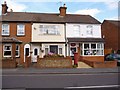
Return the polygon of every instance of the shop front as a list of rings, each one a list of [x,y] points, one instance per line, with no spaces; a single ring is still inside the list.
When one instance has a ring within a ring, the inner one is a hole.
[[[104,40],[100,38],[68,38],[68,55],[72,57],[74,57],[74,53],[78,53],[79,57],[79,60],[85,59],[86,60],[94,61],[98,62],[96,61],[100,62],[98,61],[104,61]]]

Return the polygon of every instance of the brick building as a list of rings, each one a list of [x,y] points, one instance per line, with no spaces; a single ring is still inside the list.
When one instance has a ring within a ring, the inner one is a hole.
[[[2,3],[2,15],[0,17],[2,18],[0,22],[1,23],[2,23],[1,27],[2,27],[0,31],[0,37],[2,37],[2,57],[3,59],[8,58],[14,59],[19,63],[23,63],[24,59],[25,59],[25,55],[28,55],[29,53],[29,46],[31,39],[31,28],[32,30],[31,22],[27,21],[29,20],[25,20],[28,19],[29,18],[23,19],[24,14],[23,16],[19,16],[19,13],[16,12],[16,13],[11,12],[13,11],[9,12],[7,10],[8,8],[6,3],[5,1],[3,5]]]
[[[120,37],[120,29],[119,31],[120,27],[119,24],[120,26],[120,21],[110,20],[104,20],[102,24],[102,28],[101,26],[102,30],[102,34],[105,40],[105,48],[106,50],[111,49],[115,51],[120,50],[120,39],[119,41]]]
[[[54,14],[46,13],[39,13],[19,12],[13,12],[12,9],[9,13],[7,10],[8,8],[6,2],[2,5],[2,13],[0,21],[2,25],[1,24],[2,27],[0,31],[2,39],[2,58],[10,58],[14,59],[21,64],[25,62],[25,56],[30,56],[31,54],[31,62],[37,62],[36,56],[37,57],[38,55],[41,59],[43,57],[50,52],[52,52],[56,54],[60,54],[66,56],[72,56],[75,54],[73,53],[78,53],[79,57],[86,59],[90,61],[104,61],[104,41],[102,37],[101,36],[101,24],[98,20],[93,17],[89,15],[85,15],[69,14],[66,13],[67,8],[65,4],[59,8],[60,13],[52,13]]]

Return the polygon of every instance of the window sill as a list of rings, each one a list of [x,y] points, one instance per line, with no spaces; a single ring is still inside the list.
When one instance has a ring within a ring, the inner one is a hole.
[[[4,37],[9,37],[11,35],[1,35]]]
[[[103,55],[80,55],[83,56],[89,56],[87,57],[96,56],[105,56]]]
[[[20,56],[16,56],[16,58],[20,58]]]
[[[40,34],[38,35],[47,36],[62,36],[59,34]]]
[[[26,35],[16,35],[19,37],[24,37]]]

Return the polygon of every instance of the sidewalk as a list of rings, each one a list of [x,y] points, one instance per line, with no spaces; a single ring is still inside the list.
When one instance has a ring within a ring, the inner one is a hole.
[[[59,69],[55,68],[47,68],[49,69],[45,68],[47,69],[33,68],[23,68],[9,69],[2,69],[2,74],[15,74],[13,73],[18,74],[90,74],[105,73],[116,73],[120,72],[120,67],[118,68],[77,68],[67,69],[63,68]]]

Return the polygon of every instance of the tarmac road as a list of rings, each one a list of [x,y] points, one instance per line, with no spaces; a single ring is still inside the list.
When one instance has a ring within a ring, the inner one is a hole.
[[[69,90],[67,89],[78,90],[87,88],[115,88],[111,90],[118,90],[119,84],[119,78],[120,73],[112,69],[93,69],[59,69],[48,69],[36,70],[32,69],[20,70],[16,69],[18,70],[7,70],[3,71],[2,80],[2,88],[13,88],[11,89],[18,88],[23,88],[21,89],[30,88],[28,89],[36,88],[63,88]],[[108,90],[106,89],[102,89],[104,90]],[[93,89],[92,89],[90,90],[95,90]],[[41,89],[37,89],[39,90]]]

